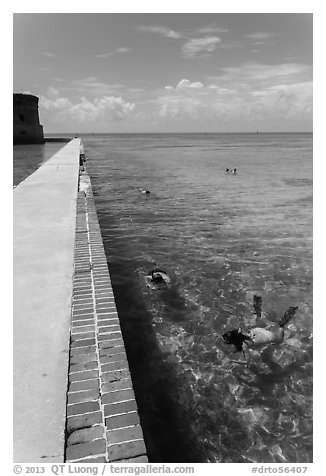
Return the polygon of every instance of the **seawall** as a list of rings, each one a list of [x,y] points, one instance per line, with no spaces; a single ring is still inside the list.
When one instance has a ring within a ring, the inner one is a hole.
[[[42,462],[85,461],[101,462],[116,461],[147,462],[146,452],[121,331],[89,178],[85,166],[79,167],[81,144],[79,139],[74,139],[18,186],[14,189],[14,462]]]

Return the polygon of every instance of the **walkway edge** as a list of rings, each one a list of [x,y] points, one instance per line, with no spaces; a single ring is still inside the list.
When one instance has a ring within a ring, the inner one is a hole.
[[[14,329],[14,462],[64,462],[64,452],[67,378],[74,261],[75,224],[79,169],[80,139],[74,139],[64,147],[22,183],[14,189]]]

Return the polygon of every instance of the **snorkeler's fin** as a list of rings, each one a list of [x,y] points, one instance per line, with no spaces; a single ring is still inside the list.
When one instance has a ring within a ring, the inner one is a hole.
[[[295,307],[290,306],[289,308],[284,314],[281,320],[279,321],[278,326],[280,327],[284,327],[291,319],[295,314],[298,308],[297,306]]]
[[[258,316],[256,317],[261,317],[262,298],[262,297],[257,295],[253,295],[253,308],[254,306],[255,314]]]

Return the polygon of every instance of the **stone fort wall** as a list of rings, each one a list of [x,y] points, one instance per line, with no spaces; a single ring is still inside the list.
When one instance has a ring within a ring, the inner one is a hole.
[[[38,102],[39,101],[38,97],[28,94],[13,94],[13,144],[44,143],[43,128],[39,123]]]

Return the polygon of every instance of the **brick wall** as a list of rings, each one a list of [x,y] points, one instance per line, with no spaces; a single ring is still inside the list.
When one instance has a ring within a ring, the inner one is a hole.
[[[147,462],[146,450],[125,349],[100,230],[89,177],[85,168],[81,167],[77,207],[75,253],[75,268],[73,286],[73,292],[67,409],[65,462]]]

